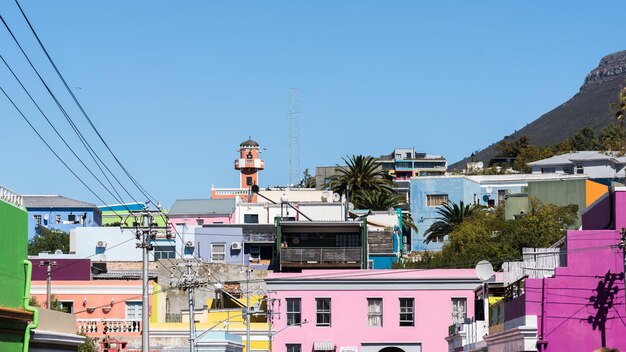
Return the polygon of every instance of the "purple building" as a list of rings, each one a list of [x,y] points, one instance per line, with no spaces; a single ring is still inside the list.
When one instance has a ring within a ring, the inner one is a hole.
[[[58,259],[51,257],[46,257],[30,256],[29,259],[32,264],[32,281],[47,280],[47,266],[39,266],[45,261],[49,261],[54,262],[54,266],[51,269],[51,274],[52,280],[74,280],[87,281],[91,280],[91,259]]]
[[[510,286],[503,303],[504,322],[499,329],[490,328],[490,334],[484,337],[489,351],[592,351],[602,346],[626,350],[626,306],[624,290],[624,229],[626,225],[626,187],[619,187],[612,190],[588,209],[583,215],[583,230],[568,231],[566,241],[567,265],[556,268],[554,274],[546,278],[523,279]]]

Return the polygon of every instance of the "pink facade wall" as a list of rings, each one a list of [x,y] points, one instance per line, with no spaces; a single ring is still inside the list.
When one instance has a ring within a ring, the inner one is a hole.
[[[296,343],[301,344],[303,352],[312,352],[315,341],[331,341],[335,347],[335,351],[339,352],[341,347],[357,347],[357,352],[363,352],[363,344],[373,343],[381,344],[379,350],[386,346],[396,346],[403,348],[402,343],[421,343],[421,351],[447,351],[447,344],[448,328],[452,323],[452,298],[465,298],[467,303],[467,317],[473,316],[474,298],[473,289],[481,284],[475,276],[474,270],[431,270],[437,275],[433,275],[427,270],[376,270],[377,274],[369,281],[360,275],[372,274],[372,271],[341,270],[341,272],[357,273],[354,278],[346,277],[340,280],[356,280],[368,288],[350,289],[350,285],[328,285],[323,274],[317,289],[298,289],[299,285],[294,283],[291,289],[276,289],[272,297],[280,300],[280,317],[274,317],[274,331],[281,331],[274,337],[273,348],[274,352],[286,352],[286,344]],[[286,298],[301,298],[302,322],[306,319],[308,323],[298,326],[286,327]],[[368,327],[367,298],[383,298],[383,327]],[[415,324],[411,327],[399,327],[399,298],[414,298],[415,310],[414,318]],[[316,298],[331,298],[331,327],[316,327]],[[467,278],[467,283],[457,285],[438,280],[447,276]],[[420,280],[420,275],[424,275],[421,289],[415,286]],[[306,277],[311,273],[306,271],[299,275]],[[395,277],[384,277],[389,273]],[[270,282],[269,290],[274,290]]]
[[[601,316],[602,309],[598,309],[589,298],[598,295],[598,287],[617,289],[617,293],[613,295],[612,308],[607,306],[605,332],[607,346],[626,350],[626,298],[624,292],[624,252],[616,247],[621,237],[618,230],[584,230],[567,232],[568,267],[557,268],[555,277],[543,279],[526,279],[526,315],[538,315],[538,335],[543,334],[543,340],[547,341],[547,351],[591,351],[601,346],[601,333],[599,327],[594,330],[588,319]],[[617,229],[626,226],[626,192],[615,192]],[[608,273],[620,275],[610,285],[604,276]],[[544,303],[544,311],[543,318],[541,307],[542,299]],[[604,301],[610,301],[609,297]]]

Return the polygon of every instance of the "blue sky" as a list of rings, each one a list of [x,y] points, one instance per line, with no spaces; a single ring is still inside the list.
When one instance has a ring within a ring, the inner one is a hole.
[[[238,177],[232,166],[238,144],[250,136],[263,146],[266,169],[260,176],[262,186],[285,184],[289,182],[289,87],[299,87],[301,169],[338,163],[342,156],[353,154],[382,155],[397,147],[414,147],[419,151],[443,155],[453,162],[500,139],[566,101],[577,92],[587,74],[604,55],[624,49],[622,14],[626,8],[625,2],[546,1],[392,1],[316,1],[196,2],[162,1],[23,1],[22,5],[70,86],[118,157],[149,192],[168,207],[177,198],[209,197],[211,186],[237,187]],[[2,95],[0,99],[2,165],[0,169],[0,184],[23,194],[58,194],[102,204],[54,158]],[[0,12],[13,29],[42,75],[97,151],[112,168],[114,164],[59,83],[12,0],[0,3]],[[4,28],[0,28],[0,53],[9,62],[53,122],[89,166],[93,164],[64,119],[23,59]],[[1,64],[0,83],[65,160],[106,203],[116,202],[77,162],[61,143]],[[127,184],[135,199],[144,198]]]

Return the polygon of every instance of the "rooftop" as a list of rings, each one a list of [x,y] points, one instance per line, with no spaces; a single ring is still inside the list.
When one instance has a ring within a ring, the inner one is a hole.
[[[168,213],[168,215],[216,215],[218,214],[223,215],[232,214],[235,209],[235,199],[181,199],[175,201]]]
[[[269,272],[267,278],[268,281],[275,280],[311,280],[313,281],[321,279],[328,280],[404,280],[427,279],[478,279],[476,275],[475,269],[434,269],[422,270],[400,269],[384,269],[376,270],[347,269],[343,270],[307,270],[300,273],[295,273],[285,272],[277,273]]]
[[[96,205],[89,203],[73,199],[58,195],[24,195],[23,198],[24,203],[24,207],[29,208],[88,208],[99,209]]]
[[[578,151],[554,156],[549,158],[528,163],[529,166],[558,165],[566,165],[583,161],[600,161],[604,160],[620,164],[626,164],[626,157],[619,157],[611,153],[594,151]]]
[[[474,175],[470,176],[466,175],[453,175],[431,176],[426,176],[412,177],[411,181],[422,181],[422,182],[435,179],[454,179],[465,178],[481,184],[487,183],[510,182],[517,182],[540,181],[544,180],[548,181],[553,180],[565,180],[586,179],[587,175],[575,174],[570,175],[554,174],[507,174],[503,175]]]

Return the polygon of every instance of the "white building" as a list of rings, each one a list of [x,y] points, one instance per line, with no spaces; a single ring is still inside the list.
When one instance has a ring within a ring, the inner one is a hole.
[[[620,157],[610,152],[586,151],[578,151],[559,155],[529,163],[528,164],[532,169],[532,174],[585,174],[591,179],[621,179],[625,177],[626,161],[626,157],[622,156]]]

